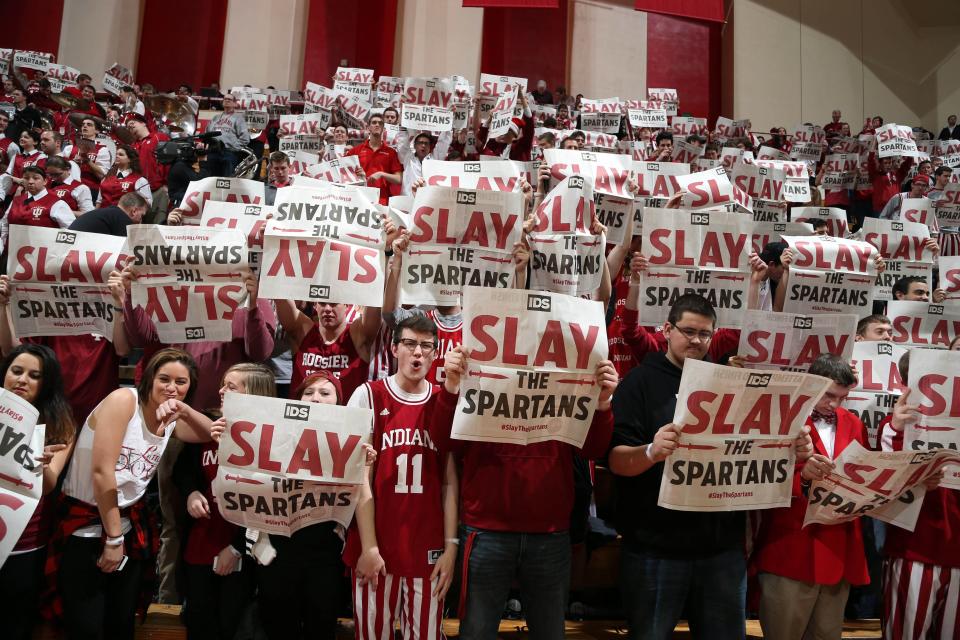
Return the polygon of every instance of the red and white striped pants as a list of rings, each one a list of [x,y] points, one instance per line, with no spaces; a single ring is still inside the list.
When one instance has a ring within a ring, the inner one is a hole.
[[[380,576],[376,589],[372,589],[369,584],[361,585],[352,571],[355,636],[358,640],[393,640],[393,631],[398,618],[404,640],[440,640],[444,638],[442,631],[443,603],[432,595],[435,583],[423,578],[412,578],[390,575]]]
[[[897,558],[886,560],[884,568],[883,639],[888,640],[960,640],[960,569],[926,564]]]

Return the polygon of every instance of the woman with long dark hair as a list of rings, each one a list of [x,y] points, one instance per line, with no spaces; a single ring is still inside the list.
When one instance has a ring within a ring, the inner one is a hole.
[[[142,595],[152,596],[152,579],[158,543],[156,527],[142,500],[172,434],[186,442],[205,442],[211,439],[212,421],[187,405],[196,387],[198,374],[194,359],[183,350],[167,348],[156,353],[146,365],[138,388],[120,388],[108,395],[89,416],[77,436],[76,448],[64,485],[67,510],[61,522],[59,547],[49,563],[59,562],[57,576],[66,630],[69,638],[133,638],[135,615]]]
[[[226,521],[215,504],[212,485],[218,469],[218,442],[187,445],[179,455],[173,472],[174,480],[181,495],[186,497],[186,509],[192,520],[183,545],[182,586],[185,599],[185,622],[189,639],[232,640],[252,595],[252,563],[241,563],[244,549],[244,529]],[[226,393],[231,392],[276,398],[275,376],[267,366],[257,363],[240,363],[229,368],[224,375],[220,392],[220,409]],[[214,425],[225,426],[225,421],[221,417]]]
[[[127,193],[136,192],[146,200],[148,205],[152,204],[152,193],[149,183],[143,175],[140,165],[139,154],[135,149],[127,145],[120,145],[117,150],[115,162],[100,183],[100,191],[97,202],[97,208],[116,206],[120,198]]]
[[[29,638],[37,616],[39,596],[42,590],[47,543],[54,525],[55,501],[47,497],[56,487],[61,473],[67,464],[73,447],[76,429],[70,407],[64,395],[60,365],[53,351],[45,346],[33,344],[20,344],[0,361],[3,388],[33,405],[39,412],[37,425],[45,425],[43,452],[33,452],[37,461],[42,464],[42,498],[0,571],[0,616],[4,629],[4,637],[14,640],[25,640]]]

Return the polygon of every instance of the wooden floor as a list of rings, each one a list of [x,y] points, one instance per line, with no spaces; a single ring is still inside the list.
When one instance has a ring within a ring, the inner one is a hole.
[[[179,607],[173,606],[155,605],[151,607],[146,624],[137,627],[137,640],[184,640],[186,635],[179,618]],[[596,640],[623,639],[626,635],[625,625],[619,622],[597,621],[568,622],[566,637],[571,640]],[[880,639],[879,620],[849,622],[845,628],[843,639]],[[505,621],[500,625],[500,637],[506,640],[520,640],[528,637],[522,621]],[[763,638],[757,621],[747,621],[747,637],[751,639]],[[459,624],[457,620],[450,620],[445,623],[445,632],[450,637],[457,637]],[[351,621],[343,621],[339,638],[353,638]],[[677,628],[673,638],[681,639],[690,637],[686,624],[681,623]]]

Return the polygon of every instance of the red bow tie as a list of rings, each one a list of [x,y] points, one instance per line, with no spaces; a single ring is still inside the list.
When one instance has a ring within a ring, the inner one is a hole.
[[[811,415],[811,420],[814,422],[821,421],[825,422],[829,424],[835,424],[837,419],[836,412],[832,412],[822,413],[816,410],[814,410]]]

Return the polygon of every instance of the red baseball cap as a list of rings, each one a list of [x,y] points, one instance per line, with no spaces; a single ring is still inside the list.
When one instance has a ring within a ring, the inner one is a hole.
[[[922,184],[930,186],[931,180],[929,176],[925,174],[917,174],[912,180],[913,185]]]

